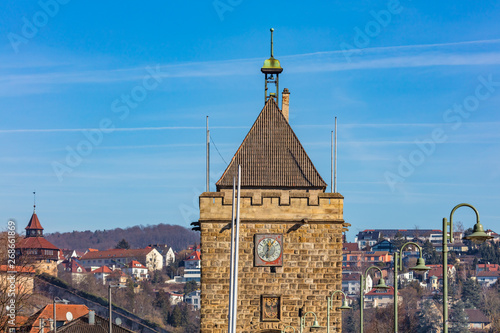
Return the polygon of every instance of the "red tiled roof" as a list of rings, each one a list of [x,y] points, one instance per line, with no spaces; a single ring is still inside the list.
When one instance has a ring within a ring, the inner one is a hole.
[[[376,289],[374,288],[367,293],[366,292],[365,296],[394,296],[394,287],[390,286],[389,287],[388,289]],[[398,290],[398,295],[400,295],[399,291]]]
[[[433,275],[439,278],[442,278],[443,276],[443,265],[434,265],[428,264],[427,266],[431,268],[428,272],[427,274],[429,274],[426,276],[433,276]],[[453,269],[453,265],[448,265],[448,269],[449,271],[452,267]]]
[[[128,258],[145,256],[155,249],[149,248],[144,249],[113,249],[101,251],[92,251],[88,252],[82,256],[80,260],[99,259]]]
[[[132,268],[137,268],[146,269],[146,267],[139,262],[134,260],[133,260],[129,263],[129,267]]]
[[[61,251],[57,247],[44,238],[42,237],[27,237],[23,239],[22,239],[16,244],[16,248],[23,249],[49,249]]]
[[[273,98],[269,98],[250,130],[235,154],[225,172],[216,184],[218,189],[223,188],[232,188],[233,178],[237,173],[238,164],[242,167],[241,188],[306,188],[325,189],[327,185],[321,177],[298,139]]]
[[[33,213],[33,214],[30,220],[28,225],[24,228],[27,230],[30,229],[39,230],[43,230],[43,227],[42,227],[36,214],[37,213]]]
[[[95,274],[96,273],[103,273],[108,274],[113,272],[110,268],[104,265],[96,269],[91,271],[91,273]]]
[[[7,265],[0,265],[0,272],[15,271],[15,272],[24,273],[35,273],[35,272],[34,268],[30,267],[13,266],[15,267],[13,268],[12,268]]]
[[[184,261],[191,261],[200,260],[200,251],[195,251]]]
[[[346,251],[359,251],[359,248],[358,243],[354,242],[355,243],[344,243],[343,246],[343,250]]]
[[[500,265],[496,264],[477,264],[477,270],[481,269],[489,271],[500,271]]]
[[[70,312],[74,320],[85,315],[88,314],[89,310],[87,306],[79,304],[56,304],[56,321],[67,322],[67,313]],[[29,329],[28,332],[32,333],[39,332],[39,318],[53,318],[53,304],[48,304],[37,312],[29,317],[23,327]]]
[[[70,258],[70,259],[62,263],[63,267],[64,267],[65,271],[69,271],[73,273],[87,273],[86,269],[75,260],[72,258]],[[79,272],[78,270],[79,267],[82,270]]]

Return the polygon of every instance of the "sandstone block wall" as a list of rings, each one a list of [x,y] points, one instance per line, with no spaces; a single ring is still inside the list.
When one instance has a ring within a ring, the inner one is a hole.
[[[327,296],[335,290],[341,290],[342,270],[342,231],[345,224],[343,220],[343,197],[339,194],[299,191],[258,191],[242,190],[239,256],[238,314],[237,332],[267,332],[278,331],[289,324],[299,329],[299,310],[315,312],[321,326],[327,326]],[[218,192],[204,193],[200,196],[200,208],[202,284],[201,297],[201,333],[227,332],[229,299],[230,249],[231,190]],[[254,235],[261,233],[283,233],[283,267],[275,267],[275,272],[269,267],[254,267]],[[261,322],[261,294],[281,295],[281,320],[277,322]],[[331,315],[331,323],[337,323],[336,329],[340,329],[340,311],[334,309]],[[308,326],[312,325],[314,318],[311,314],[307,319]],[[341,302],[339,297],[338,306]]]

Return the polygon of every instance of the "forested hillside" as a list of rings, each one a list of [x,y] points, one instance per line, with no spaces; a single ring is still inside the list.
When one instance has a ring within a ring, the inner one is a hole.
[[[88,248],[93,248],[103,250],[114,248],[120,240],[125,239],[132,248],[143,248],[150,244],[166,244],[174,249],[174,251],[179,251],[184,249],[188,246],[199,242],[199,233],[178,225],[160,224],[159,225],[137,226],[124,229],[118,228],[109,230],[83,231],[76,231],[64,233],[54,233],[45,235],[45,238],[61,249],[74,249],[82,251]]]

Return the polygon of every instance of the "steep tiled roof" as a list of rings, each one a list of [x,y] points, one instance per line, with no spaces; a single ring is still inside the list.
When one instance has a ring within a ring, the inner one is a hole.
[[[23,249],[46,249],[59,250],[57,247],[44,238],[42,237],[26,237],[18,242],[16,245],[16,248]]]
[[[155,249],[149,248],[143,249],[113,249],[101,251],[94,251],[88,252],[82,256],[80,260],[99,259],[127,258],[135,258],[145,256]]]
[[[39,220],[35,212],[32,216],[29,223],[25,229],[43,230],[44,229],[41,225]]]
[[[131,268],[136,268],[147,269],[146,267],[139,262],[134,260],[132,260],[129,264],[128,266]]]
[[[95,274],[98,273],[105,273],[107,274],[112,273],[112,270],[108,267],[104,265],[105,266],[102,266],[96,269],[91,271],[91,273]]]
[[[222,176],[216,184],[218,189],[223,188],[232,188],[233,179],[237,174],[238,164],[242,169],[241,188],[302,188],[325,189],[327,185],[320,176],[289,124],[281,112],[275,100],[270,97]]]
[[[394,295],[394,287],[390,286],[389,287],[388,289],[376,289],[374,288],[364,295],[367,296],[376,296],[374,297],[381,296],[379,297],[389,296],[393,297]],[[398,295],[399,297],[400,293],[398,290]]]
[[[342,250],[347,251],[359,251],[358,243],[343,243],[343,247]]]
[[[67,271],[73,273],[86,273],[86,269],[77,262],[74,258],[70,258],[70,259],[65,261],[61,263],[63,266],[65,271]]]
[[[195,251],[184,261],[191,261],[200,260],[200,251]]]
[[[491,320],[483,314],[480,310],[476,309],[464,309],[467,315],[469,323],[483,323],[487,324],[491,323]]]
[[[63,326],[57,328],[57,332],[64,333],[64,332],[71,333],[99,333],[108,332],[109,321],[101,316],[95,315],[95,322],[93,325],[89,324],[89,315],[87,314],[68,323]],[[112,331],[116,333],[132,333],[134,332],[123,327],[116,325],[113,322],[112,327]]]
[[[33,267],[23,266],[14,266],[14,268],[9,267],[11,266],[5,265],[0,265],[0,272],[7,272],[14,271],[18,273],[35,273],[35,269],[31,268]]]
[[[68,321],[66,316],[68,312],[71,312],[73,319],[75,319],[88,314],[89,310],[87,306],[78,304],[56,304],[56,321],[64,322]],[[53,318],[53,304],[48,304],[37,312],[29,317],[25,324],[23,326],[24,329],[31,333],[39,332],[39,318]]]

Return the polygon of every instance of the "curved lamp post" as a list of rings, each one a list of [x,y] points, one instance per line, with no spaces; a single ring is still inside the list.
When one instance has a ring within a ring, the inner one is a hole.
[[[296,331],[294,327],[290,325],[286,326],[281,330],[281,333],[285,333],[287,328],[292,328],[294,333],[296,333]]]
[[[306,316],[309,314],[313,314],[314,316],[314,321],[312,326],[310,327],[313,328],[321,328],[317,320],[317,317],[315,313],[311,311],[308,311],[310,312],[306,312],[301,318],[300,316],[300,333],[302,333],[304,328],[305,328]]]
[[[339,309],[344,310],[353,309],[348,305],[347,301],[347,297],[345,293],[343,291],[339,290],[334,290],[330,296],[327,296],[327,303],[328,301],[327,310],[327,333],[331,332],[330,331],[330,312],[333,308],[333,304],[334,300],[333,296],[337,293],[341,293],[343,295],[344,299],[342,305]]]
[[[109,311],[109,333],[112,333],[112,309],[111,292],[111,288],[124,288],[127,286],[120,284],[114,285],[110,283],[108,286],[108,293]]]
[[[425,261],[422,255],[422,248],[417,243],[413,242],[407,242],[398,250],[394,251],[394,332],[397,333],[398,331],[398,268],[402,269],[403,265],[402,264],[402,254],[405,247],[409,245],[413,245],[417,247],[419,252],[419,257],[417,260],[417,265],[409,269],[416,271],[422,271],[420,272],[426,271],[431,269],[425,265]]]
[[[372,267],[368,267],[365,271],[364,274],[361,274],[360,289],[361,287],[360,294],[360,333],[363,333],[364,326],[363,323],[364,300],[364,293],[366,278],[366,276],[369,270],[373,268],[378,269],[381,275],[378,284],[373,288],[378,289],[388,289],[388,287],[385,283],[385,281],[382,276],[382,271],[379,267],[375,266],[370,266]]]
[[[453,208],[450,214],[450,221],[448,222],[446,218],[443,218],[443,247],[442,251],[443,265],[443,333],[448,333],[448,275],[447,268],[448,264],[447,260],[448,250],[448,241],[453,244],[453,215],[456,210],[461,207],[469,207],[476,213],[476,223],[474,226],[472,234],[463,238],[464,239],[470,240],[476,243],[481,243],[493,237],[486,234],[480,222],[479,215],[477,209],[471,205],[466,203],[461,203]]]

